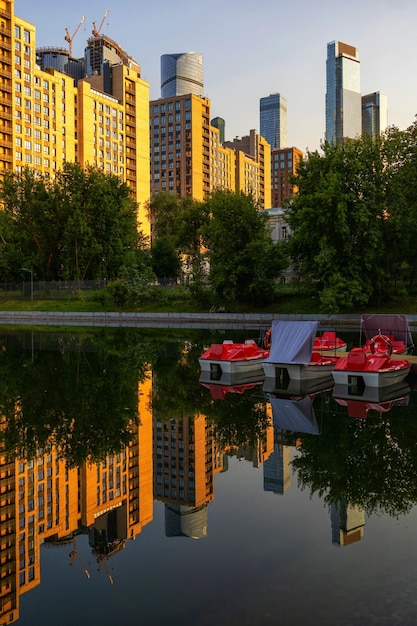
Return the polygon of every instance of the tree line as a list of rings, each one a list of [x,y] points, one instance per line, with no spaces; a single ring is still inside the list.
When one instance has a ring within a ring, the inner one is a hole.
[[[292,260],[298,267],[304,281],[314,286],[324,312],[331,313],[389,300],[393,295],[407,296],[414,293],[416,287],[417,249],[416,245],[417,229],[417,121],[404,131],[392,126],[377,139],[367,135],[357,140],[347,140],[341,145],[325,143],[321,151],[309,154],[307,159],[300,163],[295,181],[298,187],[298,194],[288,201],[286,216],[292,231],[290,251]]]
[[[66,163],[52,181],[27,168],[20,172],[5,172],[0,184],[0,277],[1,281],[22,281],[26,267],[40,280],[75,280],[105,278],[114,283],[114,296],[121,301],[144,291],[144,286],[162,282],[168,277],[185,281],[194,297],[208,304],[212,298],[229,306],[238,303],[263,305],[273,302],[277,295],[282,272],[291,265],[311,293],[318,298],[322,311],[330,314],[379,303],[395,295],[406,296],[414,293],[417,267],[417,121],[404,131],[392,126],[377,139],[367,135],[355,140],[346,140],[342,145],[325,143],[320,150],[308,154],[300,163],[292,181],[298,192],[284,203],[285,219],[290,228],[289,240],[272,244],[268,213],[259,210],[252,196],[223,190],[215,191],[203,201],[161,193],[152,198],[147,207],[152,231],[151,241],[144,236],[137,221],[137,206],[127,185],[117,177],[92,167],[82,168],[77,164]]]

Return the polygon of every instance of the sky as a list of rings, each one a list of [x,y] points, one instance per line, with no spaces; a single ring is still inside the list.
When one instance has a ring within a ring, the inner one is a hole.
[[[215,0],[206,3],[195,0],[156,0],[137,3],[133,0],[75,0],[59,4],[54,0],[15,0],[15,14],[36,26],[37,46],[68,47],[65,37],[66,29],[73,35],[84,15],[84,19],[73,41],[73,56],[82,57],[87,39],[91,36],[93,24],[122,47],[141,67],[141,77],[150,84],[150,100],[160,98],[160,57],[167,53],[202,52],[204,61],[204,94],[211,101],[211,118],[222,117],[226,123],[226,141],[248,135],[251,129],[259,130],[259,99],[274,93],[280,93],[287,101],[287,143],[304,151],[319,150],[324,137],[327,43],[338,40],[356,47],[361,65],[361,91],[363,95],[377,91],[387,94],[389,124],[404,130],[413,123],[417,114],[417,87],[416,72],[417,50],[417,0],[352,0],[343,3],[332,0]]]

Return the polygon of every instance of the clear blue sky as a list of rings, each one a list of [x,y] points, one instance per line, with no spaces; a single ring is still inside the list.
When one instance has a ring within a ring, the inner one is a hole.
[[[259,98],[278,92],[288,100],[288,145],[311,150],[318,149],[324,136],[325,120],[325,66],[328,41],[339,40],[357,47],[361,64],[361,94],[380,91],[388,95],[388,123],[404,129],[414,122],[417,111],[417,87],[416,72],[417,50],[417,0],[352,0],[344,3],[327,0],[213,0],[209,2],[194,0],[155,0],[151,2],[137,2],[130,0],[74,0],[67,3],[58,3],[54,0],[15,0],[15,14],[37,26],[37,46],[65,46],[65,28],[74,33],[82,17],[86,18],[74,39],[73,56],[82,56],[94,22],[98,28],[108,10],[101,32],[114,40],[141,65],[143,78],[150,83],[150,99],[160,98],[160,58],[162,54],[196,51],[204,53],[205,94],[211,100],[211,117],[222,116],[226,122],[226,139],[247,135],[251,129],[259,130]]]

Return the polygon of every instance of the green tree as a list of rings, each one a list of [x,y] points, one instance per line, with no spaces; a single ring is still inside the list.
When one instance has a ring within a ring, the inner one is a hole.
[[[387,236],[387,258],[395,292],[399,287],[403,293],[411,294],[415,288],[417,268],[417,249],[415,244],[417,237],[417,120],[403,132],[394,127],[389,129],[385,146],[385,158],[389,168],[390,180],[387,192],[387,213],[385,221]]]
[[[23,256],[25,264],[33,268],[36,276],[42,279],[56,279],[60,278],[75,279],[110,278],[118,276],[133,254],[146,246],[146,239],[138,232],[137,217],[137,207],[128,186],[115,176],[105,174],[100,170],[89,166],[84,169],[73,163],[66,163],[52,181],[27,168],[20,172],[7,172],[1,182],[0,197],[6,214],[12,221],[14,228],[7,230],[5,221],[0,222],[0,238],[7,239],[8,249],[15,247],[15,255]],[[13,255],[8,250],[5,260]]]
[[[181,261],[177,251],[172,241],[165,237],[159,237],[154,242],[151,249],[151,260],[152,268],[160,283],[166,278],[175,278],[179,276],[181,271]]]
[[[182,269],[190,278],[192,282],[198,282],[201,278],[204,261],[201,232],[208,219],[206,203],[199,202],[189,197],[180,198],[167,193],[160,193],[155,196],[149,204],[149,212],[152,225],[152,249],[156,246],[157,256],[163,247],[167,251],[170,244],[177,252],[182,264]],[[162,239],[165,243],[158,243]]]
[[[384,138],[373,140],[369,135],[357,140],[347,141],[343,145],[325,144],[322,153],[316,152],[309,154],[307,159],[300,163],[296,179],[299,193],[290,200],[286,215],[293,234],[290,241],[291,253],[304,278],[317,287],[323,310],[329,314],[367,304],[372,296],[384,293],[387,280],[387,239],[385,235],[387,206],[386,196],[389,172],[383,157]]]
[[[205,203],[210,218],[202,229],[210,270],[210,283],[219,298],[231,302],[266,303],[273,300],[274,292],[273,283],[283,269],[288,266],[288,260],[282,247],[272,243],[267,214],[258,210],[252,196],[228,191],[215,191]]]

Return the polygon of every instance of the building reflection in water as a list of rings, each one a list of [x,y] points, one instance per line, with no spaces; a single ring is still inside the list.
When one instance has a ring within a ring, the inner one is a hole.
[[[238,446],[216,437],[215,421],[204,414],[167,419],[153,413],[152,403],[157,387],[150,371],[138,388],[138,425],[132,425],[133,436],[129,445],[98,463],[85,462],[81,467],[69,468],[53,446],[32,460],[2,456],[0,466],[0,624],[16,622],[19,618],[19,596],[40,584],[40,546],[65,546],[68,550],[69,563],[81,568],[87,577],[92,576],[78,554],[76,542],[79,535],[86,535],[98,569],[113,583],[108,563],[153,520],[153,499],[165,504],[165,536],[204,539],[208,533],[208,508],[214,497],[214,479],[216,474],[227,471],[229,456],[250,462],[257,468],[263,467],[263,490],[284,495],[291,487],[292,460],[293,451],[302,444],[302,436],[315,437],[319,432],[312,405],[315,396],[276,398],[256,395],[254,402],[262,422],[261,432],[253,445]],[[365,511],[344,501],[331,506],[332,541],[335,545],[346,546],[363,539],[365,521]]]
[[[138,403],[140,423],[129,446],[119,453],[109,456],[100,463],[85,463],[80,468],[69,468],[54,447],[30,461],[22,458],[10,459],[3,455],[0,462],[0,624],[16,622],[19,618],[19,596],[40,584],[40,544],[51,546],[65,545],[69,547],[70,564],[80,560],[76,547],[76,535],[87,534],[99,569],[109,570],[105,562],[125,546],[127,540],[134,538],[153,517],[152,417],[150,407],[151,375],[139,386]],[[85,565],[81,563],[85,573],[90,575]]]

